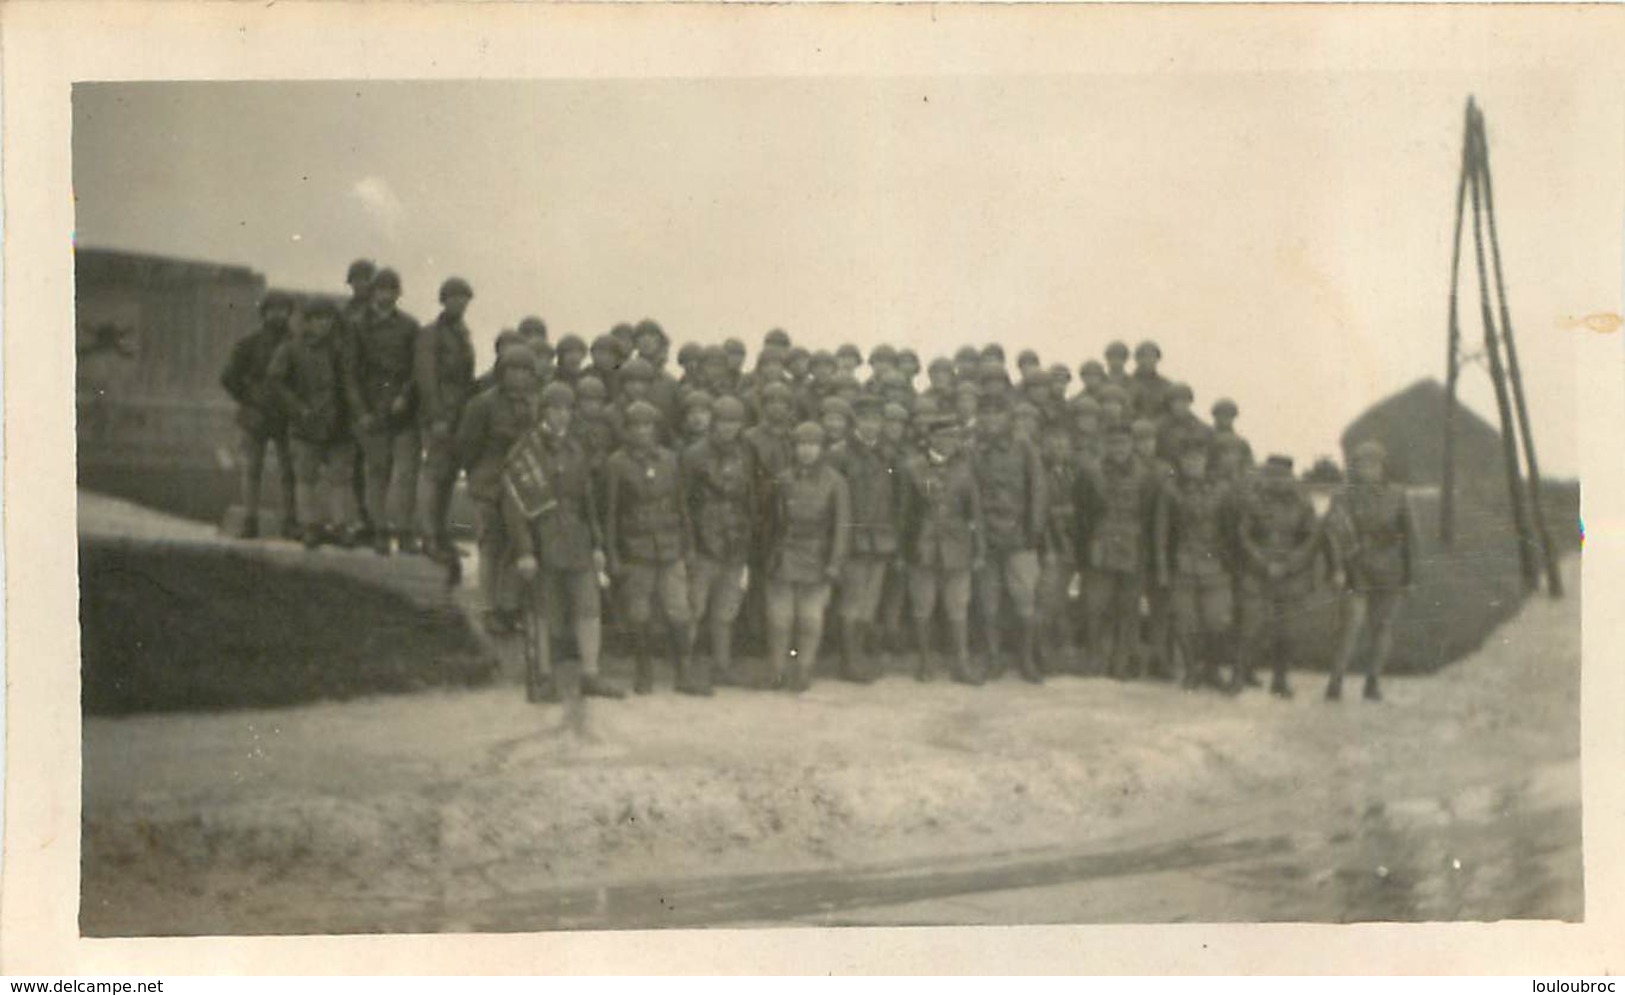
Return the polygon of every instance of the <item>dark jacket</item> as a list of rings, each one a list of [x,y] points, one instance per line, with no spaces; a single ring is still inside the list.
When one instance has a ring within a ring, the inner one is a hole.
[[[285,338],[272,357],[268,369],[268,380],[278,406],[288,417],[290,436],[312,443],[325,444],[346,439],[350,436],[348,412],[352,400],[349,396],[351,378],[348,358],[339,329],[335,328],[318,343],[305,336]]]
[[[533,460],[545,478],[552,500],[545,510],[533,518],[527,519],[511,487],[503,487],[503,515],[516,557],[535,556],[544,569],[571,571],[593,568],[592,552],[603,547],[603,534],[590,467],[578,440],[569,435],[559,439],[539,426],[527,433],[515,446],[515,456]]]
[[[1194,482],[1182,478],[1164,483],[1159,493],[1154,528],[1157,578],[1165,584],[1179,577],[1210,579],[1226,577],[1234,571],[1237,557],[1234,493],[1227,483],[1209,478]]]
[[[413,376],[417,397],[419,422],[426,428],[440,423],[455,428],[464,406],[474,394],[474,353],[468,328],[461,320],[451,322],[443,312],[435,321],[422,327],[415,336]]]
[[[1077,459],[1055,463],[1045,462],[1044,469],[1046,484],[1046,508],[1045,525],[1039,544],[1039,550],[1046,559],[1053,559],[1061,563],[1075,563],[1079,546],[1077,532],[1078,524],[1075,505],[1077,480],[1083,468]]]
[[[982,516],[977,487],[967,460],[963,456],[941,463],[934,462],[928,454],[918,454],[905,463],[902,539],[910,563],[922,567],[954,571],[967,570],[982,556]]]
[[[1077,479],[1075,505],[1078,518],[1079,564],[1091,569],[1119,573],[1142,573],[1151,567],[1151,535],[1153,512],[1160,482],[1144,462],[1132,457],[1122,464],[1105,458],[1097,467],[1082,472]]]
[[[794,466],[780,473],[774,482],[773,513],[770,523],[769,567],[771,579],[793,583],[818,583],[830,581],[832,572],[839,570],[846,560],[850,512],[849,496],[845,480],[824,461],[809,468]]]
[[[533,397],[513,397],[496,386],[482,392],[469,402],[457,427],[456,448],[459,463],[467,468],[469,496],[477,500],[495,501],[500,498],[503,467],[511,450],[537,423],[539,410]]]
[[[238,405],[237,422],[245,431],[262,436],[278,435],[286,430],[285,415],[269,382],[268,373],[272,357],[289,334],[286,330],[275,330],[263,327],[236,342],[221,376],[221,384]]]
[[[1021,439],[1007,438],[996,440],[984,440],[973,453],[971,463],[977,482],[988,553],[995,554],[1035,549],[1043,531],[1046,517],[1046,482],[1039,453],[1032,443]]]
[[[1416,559],[1416,536],[1408,501],[1402,487],[1391,483],[1372,487],[1354,483],[1334,499],[1327,518],[1334,554],[1346,573],[1349,586],[1358,591],[1408,586],[1413,582]]]
[[[830,465],[845,478],[849,494],[851,518],[848,550],[853,555],[891,557],[896,555],[900,547],[898,525],[901,515],[903,488],[892,456],[881,442],[870,447],[854,435],[830,458]]]
[[[404,312],[397,310],[382,318],[371,312],[365,313],[356,327],[354,372],[356,379],[359,410],[354,413],[357,417],[370,416],[382,427],[398,429],[410,424],[415,413],[414,363],[418,323]]]
[[[1284,487],[1263,481],[1248,489],[1238,512],[1238,542],[1243,582],[1312,585],[1314,560],[1320,549],[1322,534],[1313,506],[1298,484],[1293,480]],[[1268,575],[1271,564],[1281,570],[1281,576],[1272,580]]]
[[[612,562],[670,563],[687,557],[690,547],[690,527],[682,477],[676,455],[662,446],[642,451],[627,446],[611,456],[605,467],[607,498],[605,530],[607,552]]]
[[[728,564],[742,564],[750,560],[760,508],[748,450],[741,440],[730,446],[722,446],[710,438],[690,445],[682,454],[682,467],[690,520],[693,526],[696,551],[701,557]]]

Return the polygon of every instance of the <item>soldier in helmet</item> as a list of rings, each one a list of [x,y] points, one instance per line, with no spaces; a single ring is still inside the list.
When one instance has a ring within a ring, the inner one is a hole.
[[[783,350],[790,350],[793,344],[790,335],[781,328],[775,328],[764,334],[763,345],[764,350],[771,347]]]
[[[1158,371],[1161,355],[1160,345],[1153,341],[1147,340],[1139,343],[1135,351],[1135,369],[1128,385],[1132,411],[1135,417],[1160,420],[1167,411],[1169,393],[1172,386],[1171,382]]]
[[[952,412],[959,420],[961,428],[970,434],[976,431],[981,392],[976,382],[957,382],[954,395]]]
[[[997,393],[1008,398],[1013,392],[1013,387],[1002,355],[983,354],[978,366],[978,381],[981,392],[984,396],[991,393]]]
[[[906,464],[916,450],[910,431],[910,412],[903,404],[888,401],[883,405],[880,448],[887,463],[892,469],[898,494],[896,528],[900,530],[903,498],[903,477]],[[880,610],[881,643],[891,652],[900,652],[904,641],[903,621],[907,598],[908,569],[899,533],[897,554],[887,570]]]
[[[1333,578],[1343,598],[1342,636],[1326,692],[1327,700],[1339,700],[1343,677],[1358,655],[1363,640],[1369,640],[1364,696],[1368,700],[1380,700],[1379,679],[1391,649],[1394,622],[1406,592],[1413,588],[1417,558],[1415,531],[1404,488],[1387,480],[1385,448],[1377,441],[1364,441],[1354,448],[1351,464],[1352,484],[1334,500],[1327,518],[1335,567]]]
[[[1120,425],[1126,429],[1131,429],[1133,419],[1127,391],[1117,384],[1108,383],[1101,390],[1099,399],[1101,424],[1103,428]]]
[[[1074,454],[1082,467],[1096,467],[1104,455],[1104,439],[1100,406],[1095,399],[1085,394],[1080,394],[1069,403]]]
[[[373,300],[355,337],[355,371],[358,384],[355,431],[365,456],[367,501],[374,526],[373,546],[380,555],[390,554],[392,539],[399,552],[414,553],[420,548],[413,530],[416,517],[416,486],[419,467],[421,438],[415,416],[414,369],[418,322],[397,308],[402,283],[394,270],[384,269],[375,276],[372,286]]]
[[[784,368],[788,384],[799,399],[811,377],[811,354],[805,347],[792,346],[784,351]]]
[[[1212,430],[1191,410],[1194,397],[1192,389],[1187,383],[1171,383],[1168,393],[1167,408],[1159,424],[1157,446],[1158,456],[1170,463],[1176,462],[1184,451],[1187,443],[1194,440],[1209,442]]]
[[[829,457],[829,465],[843,477],[848,487],[851,519],[847,555],[839,581],[840,595],[838,610],[842,628],[841,676],[850,681],[869,682],[881,676],[873,656],[874,630],[878,617],[887,571],[899,559],[898,525],[902,492],[897,482],[895,456],[883,439],[885,419],[882,402],[875,396],[864,396],[852,408],[856,422],[851,434]]]
[[[1049,398],[1047,410],[1052,418],[1061,417],[1067,403],[1072,380],[1071,369],[1063,363],[1054,363],[1048,369]]]
[[[1145,622],[1145,639],[1143,658],[1153,676],[1164,678],[1172,676],[1168,666],[1171,643],[1171,603],[1167,587],[1148,582],[1145,594],[1148,612]],[[1159,455],[1157,422],[1148,418],[1139,418],[1131,423],[1131,432],[1136,456],[1151,472],[1158,492],[1176,479],[1177,472],[1172,463]],[[1147,573],[1147,582],[1154,581],[1154,573]]]
[[[1135,456],[1131,430],[1120,421],[1105,430],[1105,453],[1097,468],[1085,470],[1078,479],[1075,503],[1078,516],[1079,563],[1084,569],[1087,624],[1091,642],[1090,666],[1102,667],[1114,678],[1129,679],[1139,667],[1139,603],[1150,561],[1150,530],[1158,483],[1152,470]]]
[[[1238,511],[1237,537],[1240,552],[1238,660],[1231,687],[1238,692],[1249,683],[1254,666],[1267,658],[1272,668],[1271,692],[1280,697],[1290,697],[1285,625],[1302,607],[1314,584],[1314,565],[1323,537],[1313,506],[1293,475],[1292,459],[1285,456],[1271,456],[1255,485],[1244,496]]]
[[[1061,672],[1077,652],[1077,630],[1068,600],[1073,580],[1078,576],[1076,494],[1081,465],[1076,455],[1072,430],[1063,422],[1051,422],[1042,432],[1042,455],[1047,499],[1044,528],[1039,541],[1038,615],[1043,669],[1052,674]]]
[[[1250,450],[1245,441],[1237,436],[1214,432],[1210,437],[1211,450],[1210,470],[1215,476],[1228,482],[1239,494],[1244,490],[1251,476],[1251,469],[1248,463],[1251,456]]]
[[[618,342],[622,361],[638,353],[638,333],[636,328],[633,324],[626,322],[619,322],[610,329],[608,334]]]
[[[469,284],[458,276],[443,281],[439,294],[442,310],[435,320],[419,328],[415,341],[414,378],[417,394],[417,414],[424,447],[418,504],[423,517],[421,529],[425,553],[449,569],[454,579],[460,576],[459,555],[451,540],[449,525],[450,502],[459,469],[456,453],[456,431],[463,409],[473,394],[475,357],[465,312],[474,294]]]
[[[790,386],[783,382],[770,382],[759,390],[757,422],[743,434],[749,457],[749,464],[758,506],[755,512],[758,523],[765,523],[772,511],[773,481],[790,467],[793,457],[791,433],[795,423],[795,404]],[[750,567],[750,574],[759,580],[748,588],[745,612],[747,638],[763,636],[758,627],[765,626],[765,579],[767,575],[767,542],[759,530]]]
[[[1110,342],[1103,353],[1106,360],[1105,383],[1122,387],[1126,393],[1130,390],[1131,375],[1126,368],[1130,353],[1126,343],[1119,341]]]
[[[932,398],[940,411],[946,411],[953,407],[955,384],[954,362],[946,357],[937,357],[931,361],[927,370],[928,386],[919,396]]]
[[[725,366],[719,377],[713,377],[712,389],[717,392],[738,395],[742,389],[742,381],[747,353],[745,345],[739,338],[729,337],[722,347]]]
[[[654,378],[653,367],[641,356],[636,356],[624,363],[620,371],[620,396],[616,404],[618,420],[624,427],[629,425],[628,414],[631,405],[640,402],[650,403],[651,384]],[[663,443],[669,436],[670,423],[656,405],[657,417],[655,431],[657,443]]]
[[[884,404],[895,403],[904,407],[905,411],[912,405],[914,396],[899,371],[894,368],[886,370],[876,381],[871,382],[871,393]]]
[[[837,374],[833,384],[833,395],[845,401],[849,405],[855,402],[859,396],[863,393],[863,389],[855,375],[850,372]]]
[[[656,442],[660,411],[641,399],[627,406],[625,445],[607,461],[606,555],[610,574],[617,580],[631,637],[636,666],[635,693],[646,694],[653,690],[653,671],[648,644],[653,637],[654,604],[658,599],[670,631],[668,643],[673,652],[678,692],[704,695],[705,689],[691,665],[691,613],[686,562],[692,547],[688,507],[677,456]]]
[[[525,345],[532,349],[533,353],[537,353],[541,345],[550,344],[549,333],[546,323],[539,316],[531,315],[520,320],[517,331]]]
[[[869,356],[868,363],[870,370],[869,385],[873,387],[878,386],[887,375],[897,371],[897,353],[894,347],[887,344],[881,344],[872,349]]]
[[[915,391],[915,382],[921,371],[921,362],[918,354],[913,348],[902,348],[897,355],[897,368],[911,394]]]
[[[663,437],[669,438],[676,429],[681,413],[678,397],[678,382],[666,369],[670,340],[661,326],[652,319],[643,319],[634,329],[638,357],[647,362],[650,368],[646,399],[655,406],[662,416]]]
[[[1254,458],[1252,448],[1246,439],[1237,434],[1234,425],[1240,410],[1234,401],[1228,398],[1222,398],[1214,403],[1211,411],[1214,421],[1213,431],[1216,442],[1228,438],[1234,439],[1238,442],[1242,457],[1242,465],[1249,470],[1254,466]]]
[[[820,407],[820,414],[818,422],[825,432],[825,456],[833,460],[843,449],[849,436],[854,418],[854,410],[851,403],[839,396],[826,397]]]
[[[734,392],[738,378],[733,370],[729,353],[723,347],[707,346],[701,350],[699,362],[699,386],[715,397]]]
[[[796,692],[807,690],[816,667],[824,619],[833,583],[840,577],[847,554],[851,520],[847,482],[824,461],[824,429],[814,422],[803,422],[793,432],[793,463],[774,480],[767,544],[768,558],[765,594],[770,668],[775,686],[787,686]],[[789,653],[794,638],[796,655]]]
[[[331,301],[318,300],[304,306],[301,333],[285,337],[270,359],[266,375],[273,395],[288,418],[297,507],[306,549],[314,549],[328,541],[350,546],[349,490],[355,448],[347,418],[348,391],[353,383],[348,354],[341,339],[339,310]]]
[[[708,437],[687,446],[681,460],[690,520],[693,524],[695,544],[689,567],[690,602],[695,634],[702,623],[708,623],[713,666],[709,672],[699,667],[696,682],[703,692],[714,681],[733,684],[732,653],[734,625],[744,601],[754,553],[761,506],[749,451],[742,438],[746,409],[736,397],[726,396],[716,399]]]
[[[282,411],[268,375],[272,357],[290,336],[290,322],[294,308],[294,299],[283,291],[269,291],[260,303],[261,327],[235,344],[220,381],[238,406],[237,421],[240,431],[239,443],[243,470],[242,486],[244,513],[241,538],[257,538],[265,453],[267,447],[273,448],[279,464],[282,502],[282,534],[286,539],[300,536],[296,517],[295,474],[289,446],[286,412]]]
[[[1042,412],[1050,410],[1053,398],[1049,372],[1036,362],[1036,355],[1031,355],[1033,360],[1021,374],[1021,382],[1016,392],[1018,399],[1029,403]]]
[[[979,414],[979,430],[970,461],[976,480],[985,534],[985,565],[973,580],[988,652],[988,677],[997,679],[1006,670],[1000,644],[1002,606],[1007,597],[1021,628],[1020,672],[1024,679],[1037,683],[1043,680],[1036,663],[1036,600],[1039,571],[1038,547],[1047,517],[1046,478],[1037,446],[1014,435],[1010,402],[1005,394],[994,392],[983,397]]]
[[[362,317],[370,302],[371,284],[378,269],[372,260],[361,258],[352,262],[348,268],[345,282],[351,290],[351,296],[344,304],[341,315],[342,325],[346,328],[353,327]]]
[[[837,375],[851,375],[856,376],[856,372],[863,362],[862,351],[853,343],[844,343],[837,350],[835,356]]]
[[[978,378],[981,359],[981,352],[973,345],[966,344],[956,350],[953,360],[954,376],[956,383],[975,382]]]
[[[600,674],[602,631],[599,577],[605,568],[604,537],[587,459],[571,426],[575,395],[569,386],[554,381],[541,392],[541,421],[522,436],[509,464],[533,467],[544,482],[549,500],[535,504],[525,499],[512,474],[499,474],[503,532],[511,539],[514,575],[525,585],[530,611],[537,622],[531,650],[539,671],[527,686],[532,700],[557,701],[560,696],[552,668],[552,640],[569,621],[581,662],[581,692],[586,695],[619,699],[625,694]]]
[[[686,342],[678,349],[677,363],[681,373],[679,380],[680,387],[686,391],[704,386],[703,375],[700,368],[703,348],[698,342]]]
[[[1186,438],[1180,451],[1178,477],[1165,483],[1158,498],[1154,530],[1155,590],[1166,591],[1171,604],[1173,645],[1183,667],[1183,686],[1188,690],[1203,686],[1221,686],[1216,671],[1232,621],[1234,553],[1234,492],[1228,483],[1207,473],[1209,446],[1204,438]]]
[[[803,383],[798,396],[798,416],[807,420],[816,420],[819,416],[823,399],[834,394],[836,378],[839,368],[834,356],[826,350],[820,350],[813,354],[809,362],[809,378]]]
[[[586,373],[601,382],[608,392],[609,398],[613,401],[618,400],[620,371],[625,358],[621,340],[610,333],[596,337],[590,348],[591,363]]]
[[[950,674],[960,683],[979,684],[983,678],[970,659],[968,618],[973,576],[984,564],[982,516],[975,476],[961,448],[961,430],[952,414],[917,416],[920,431],[928,440],[922,450],[906,461],[903,472],[902,541],[909,568],[909,600],[919,657],[915,677],[923,682],[931,679],[935,672],[931,620],[940,604],[949,628],[953,653]]]
[[[1029,400],[1019,400],[1012,406],[1013,418],[1013,434],[1015,438],[1037,447],[1041,444],[1040,432],[1043,421],[1040,409]]]
[[[687,393],[683,400],[683,419],[681,431],[678,436],[678,447],[680,452],[685,450],[690,446],[709,437],[713,418],[713,407],[715,400],[709,392],[699,389],[694,389]]]
[[[1099,403],[1102,391],[1108,383],[1105,369],[1099,361],[1089,360],[1080,365],[1079,376],[1083,395]]]
[[[567,334],[559,341],[555,354],[556,367],[553,376],[553,381],[574,388],[585,373],[585,367],[588,356],[588,350],[585,342],[578,334]]]
[[[530,348],[518,343],[503,350],[496,360],[496,383],[468,403],[457,430],[456,449],[459,462],[468,469],[468,494],[473,504],[479,561],[479,585],[486,606],[483,624],[494,635],[511,635],[518,627],[520,599],[512,569],[513,551],[503,509],[503,471],[510,451],[538,422],[536,360]],[[549,385],[550,396],[557,400],[567,388],[562,385]]]

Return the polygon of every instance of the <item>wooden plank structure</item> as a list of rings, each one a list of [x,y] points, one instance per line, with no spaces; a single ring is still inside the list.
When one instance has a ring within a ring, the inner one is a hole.
[[[1543,561],[1548,595],[1561,597],[1563,584],[1542,509],[1540,472],[1518,362],[1501,260],[1489,166],[1488,147],[1483,114],[1471,96],[1466,108],[1461,172],[1457,189],[1449,303],[1446,395],[1444,407],[1444,459],[1439,538],[1448,548],[1455,539],[1455,430],[1456,398],[1461,369],[1465,363],[1483,359],[1487,364],[1496,395],[1512,519],[1516,530],[1521,571],[1526,590],[1538,589]],[[1481,354],[1463,353],[1458,304],[1461,246],[1468,202],[1472,210],[1472,227],[1484,344]],[[1496,308],[1491,301],[1491,273],[1494,280]]]

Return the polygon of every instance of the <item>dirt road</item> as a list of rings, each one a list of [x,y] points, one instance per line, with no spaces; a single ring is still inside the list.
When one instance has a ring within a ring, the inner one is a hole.
[[[978,690],[893,677],[868,688],[823,682],[801,698],[730,689],[705,702],[661,692],[652,698],[592,704],[585,740],[565,732],[558,707],[529,707],[511,685],[256,712],[91,719],[85,723],[83,929],[89,935],[605,928],[697,924],[1184,921],[1288,919],[1579,917],[1579,575],[1571,558],[1567,601],[1533,600],[1477,654],[1429,678],[1393,678],[1383,704],[1324,704],[1316,676],[1299,674],[1295,701],[1180,693],[1169,686],[1059,677],[1040,689],[1010,680]]]

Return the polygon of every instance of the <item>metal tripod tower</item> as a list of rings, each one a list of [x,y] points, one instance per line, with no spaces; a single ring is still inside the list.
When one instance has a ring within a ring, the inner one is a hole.
[[[1538,588],[1543,558],[1549,596],[1561,597],[1563,586],[1542,511],[1540,475],[1521,378],[1501,263],[1483,115],[1471,96],[1466,105],[1462,164],[1456,201],[1448,324],[1449,341],[1444,426],[1444,462],[1441,501],[1440,538],[1447,547],[1453,544],[1455,527],[1455,414],[1458,383],[1462,364],[1480,357],[1463,355],[1458,308],[1461,248],[1466,205],[1470,200],[1480,307],[1484,336],[1483,352],[1496,393],[1507,481],[1524,585],[1529,591]],[[1492,271],[1497,308],[1492,306],[1490,278]],[[1520,444],[1528,474],[1526,478],[1520,461]],[[1489,251],[1486,259],[1486,228]]]

